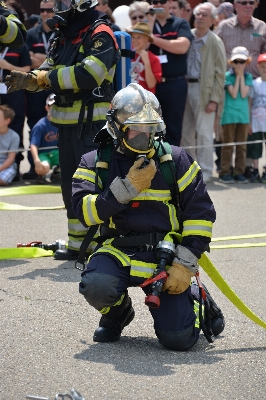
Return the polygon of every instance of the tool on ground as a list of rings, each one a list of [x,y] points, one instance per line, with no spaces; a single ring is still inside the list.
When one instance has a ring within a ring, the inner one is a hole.
[[[168,275],[166,271],[166,266],[171,265],[173,260],[175,256],[175,247],[174,243],[166,241],[160,241],[156,248],[156,254],[159,261],[152,277],[144,281],[140,286],[142,288],[146,286],[151,284],[151,289],[149,293],[145,298],[145,304],[151,308],[158,308],[160,305],[160,295],[162,291],[163,285],[167,279]]]
[[[60,239],[50,244],[45,244],[40,241],[34,241],[26,244],[18,243],[17,245],[18,249],[20,247],[36,247],[41,248],[45,250],[51,250],[54,252],[59,249],[64,249],[66,248],[66,244],[65,240],[62,240]]]
[[[67,393],[57,393],[54,399],[55,400],[85,400],[85,398],[78,392],[74,389],[72,388],[70,392],[71,392],[71,394]],[[36,396],[28,395],[27,394],[26,399],[33,400],[49,400],[49,398]]]

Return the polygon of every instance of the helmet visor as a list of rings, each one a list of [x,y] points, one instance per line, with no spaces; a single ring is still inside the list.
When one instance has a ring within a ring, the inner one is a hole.
[[[55,12],[60,12],[65,11],[71,8],[71,5],[72,1],[70,0],[55,0],[55,4],[54,9]]]
[[[131,124],[126,124],[124,128],[124,130],[127,128],[134,131],[149,133],[153,134],[163,131],[165,128],[165,126],[163,122],[159,122],[154,124],[149,123],[135,124],[137,125]]]

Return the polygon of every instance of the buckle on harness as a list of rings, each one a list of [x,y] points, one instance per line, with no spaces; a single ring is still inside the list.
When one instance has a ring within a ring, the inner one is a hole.
[[[96,87],[96,88],[92,90],[92,94],[97,97],[102,97],[100,98],[104,97],[105,94],[103,88],[101,87]],[[101,94],[101,90],[103,93],[104,94]],[[97,92],[99,93],[96,93]]]
[[[64,104],[67,103],[65,95],[57,95],[60,99],[60,103]]]
[[[84,271],[85,269],[85,263],[79,262],[79,260],[76,260],[75,264],[75,268],[81,271]],[[79,264],[83,267],[80,267],[76,264]]]

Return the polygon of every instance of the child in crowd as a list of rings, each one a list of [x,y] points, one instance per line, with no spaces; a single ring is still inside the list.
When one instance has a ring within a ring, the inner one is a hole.
[[[266,53],[264,54],[260,54],[258,58],[258,68],[261,76],[254,80],[253,81],[253,87],[249,95],[252,99],[251,112],[251,125],[250,134],[247,141],[263,140],[263,138],[266,139]],[[247,145],[247,157],[253,159],[253,167],[250,178],[250,182],[259,182],[266,183],[266,167],[264,167],[265,171],[263,173],[262,177],[260,177],[258,169],[258,159],[262,157],[262,152],[263,148],[262,143],[256,143]]]
[[[126,31],[131,35],[132,39],[132,46],[136,53],[136,57],[132,60],[131,69],[131,73],[132,83],[138,83],[147,90],[152,91],[150,92],[155,93],[156,85],[161,81],[162,74],[162,70],[159,58],[148,50],[149,43],[153,41],[150,28],[148,24],[143,22],[139,22],[132,27]]]
[[[46,183],[46,173],[47,175],[52,167],[54,168],[50,178],[51,182],[56,183],[61,183],[61,175],[59,165],[59,156],[58,149],[44,150],[38,150],[41,148],[53,147],[57,146],[58,136],[58,128],[52,125],[50,121],[50,112],[52,104],[56,101],[54,100],[55,94],[50,94],[47,99],[45,108],[47,112],[47,116],[40,119],[34,126],[31,133],[31,137],[30,148],[32,156],[34,162],[35,170],[37,174],[37,178],[36,183]]]
[[[9,125],[12,121],[16,113],[11,108],[6,105],[0,105],[0,186],[8,186],[16,175],[17,171],[17,165],[15,161],[16,154],[19,147],[20,139],[19,135],[16,132],[9,128]]]
[[[233,48],[230,59],[228,62],[233,68],[226,72],[225,81],[225,101],[221,121],[223,128],[223,143],[239,142],[243,142],[247,141],[250,119],[248,95],[253,78],[251,74],[245,71],[246,66],[252,61],[248,51],[245,47],[240,46]],[[244,175],[246,158],[246,144],[238,144],[236,148],[234,172],[234,176],[231,175],[231,167],[233,151],[233,146],[226,146],[222,147],[221,156],[221,164],[220,181],[224,183],[247,183],[248,181]]]

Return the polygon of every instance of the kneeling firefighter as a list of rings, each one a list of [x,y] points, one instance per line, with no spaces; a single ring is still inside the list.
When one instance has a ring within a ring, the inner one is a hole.
[[[110,342],[119,340],[122,330],[134,319],[134,311],[127,289],[133,286],[141,286],[147,295],[146,303],[154,320],[155,332],[161,344],[167,348],[181,351],[190,349],[198,340],[200,331],[206,319],[210,321],[209,334],[216,336],[224,330],[224,319],[221,311],[207,292],[208,308],[204,313],[197,282],[191,283],[191,278],[198,273],[197,260],[208,247],[216,214],[202,178],[200,167],[182,148],[171,146],[162,140],[163,132],[165,128],[157,98],[137,84],[131,84],[116,94],[111,103],[111,108],[107,114],[107,125],[96,135],[95,142],[100,141],[99,150],[84,155],[78,168],[73,177],[72,194],[72,205],[78,219],[88,228],[100,224],[100,234],[97,247],[82,275],[79,290],[84,296],[87,302],[102,314],[99,326],[95,331],[93,340],[97,342]],[[176,200],[162,164],[168,164],[176,187]],[[158,267],[164,259],[166,270],[158,274]],[[204,315],[200,322],[198,309],[201,308]],[[153,288],[158,284],[154,294]]]
[[[96,10],[97,0],[55,0],[55,16],[47,21],[47,25],[53,30],[55,29],[55,35],[50,44],[47,59],[38,69],[28,73],[13,71],[7,78],[8,92],[21,89],[25,89],[30,92],[52,89],[55,94],[55,102],[51,110],[51,123],[58,127],[58,134],[59,160],[61,171],[61,182],[63,199],[67,211],[69,240],[66,250],[56,250],[55,259],[77,259],[79,248],[87,231],[76,218],[71,205],[72,177],[78,166],[82,155],[98,147],[93,141],[96,134],[106,123],[106,113],[110,106],[110,102],[114,95],[112,84],[115,72],[115,68],[120,56],[119,50],[112,29],[106,21],[107,16],[101,12]]]

